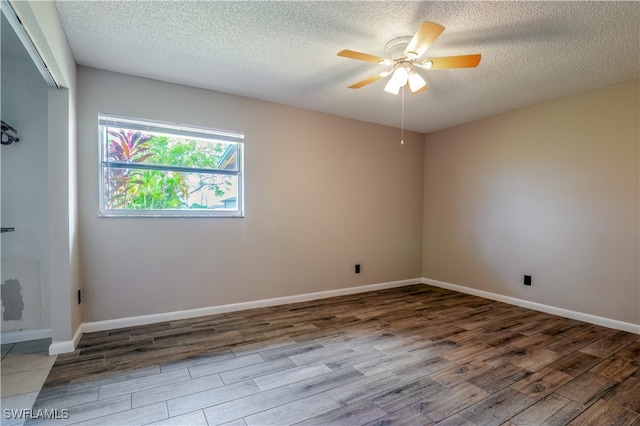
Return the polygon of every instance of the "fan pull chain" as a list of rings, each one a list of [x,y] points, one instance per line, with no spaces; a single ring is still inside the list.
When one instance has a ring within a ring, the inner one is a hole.
[[[401,112],[401,145],[404,145],[404,138],[403,140],[404,132],[404,102],[405,88],[403,85],[402,90],[402,98],[401,103],[402,101]]]

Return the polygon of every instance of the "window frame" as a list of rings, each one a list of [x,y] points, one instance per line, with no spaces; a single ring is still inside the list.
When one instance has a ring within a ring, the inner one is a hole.
[[[99,198],[99,217],[144,217],[199,218],[244,218],[244,134],[240,132],[208,128],[154,120],[119,116],[114,114],[98,113],[98,136],[99,148],[98,152]],[[166,171],[174,171],[190,173],[205,173],[215,175],[231,175],[237,177],[237,205],[235,209],[216,210],[203,208],[183,209],[108,209],[105,202],[105,172],[109,169],[109,165],[113,165],[133,169],[146,169]],[[105,151],[107,147],[107,127],[124,128],[130,130],[136,130],[176,137],[190,136],[195,138],[237,144],[237,171],[220,169],[198,168],[179,166],[153,165],[141,163],[124,163],[109,161]]]

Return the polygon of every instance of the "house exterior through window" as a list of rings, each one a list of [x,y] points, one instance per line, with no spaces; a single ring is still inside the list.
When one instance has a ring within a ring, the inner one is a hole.
[[[100,194],[100,216],[174,216],[243,217],[243,157],[244,135],[237,132],[210,129],[100,114],[99,123],[101,189]]]

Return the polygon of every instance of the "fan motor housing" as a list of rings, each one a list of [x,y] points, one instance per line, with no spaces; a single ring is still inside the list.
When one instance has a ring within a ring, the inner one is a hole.
[[[386,43],[385,48],[386,53],[388,58],[395,61],[402,58],[405,58],[406,56],[404,52],[412,38],[411,36],[404,36],[395,38]]]

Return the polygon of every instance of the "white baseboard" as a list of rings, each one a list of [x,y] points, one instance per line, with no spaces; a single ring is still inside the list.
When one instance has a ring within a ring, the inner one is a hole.
[[[49,347],[49,355],[55,355],[72,352],[74,351],[84,331],[84,325],[82,322],[74,334],[72,340],[66,341],[53,341]]]
[[[534,310],[564,317],[623,331],[640,334],[640,325],[616,320],[561,308],[529,301],[463,286],[446,282],[426,278],[422,278],[422,283],[484,298],[498,301]]]
[[[46,329],[16,331],[2,332],[0,338],[2,344],[15,343],[26,341],[50,338],[52,334],[50,328]]]
[[[94,332],[148,324],[192,318],[250,309],[294,303],[365,292],[417,284],[422,283],[420,278],[389,282],[353,287],[289,296],[216,306],[196,309],[176,311],[164,313],[84,323],[82,325],[82,332]]]

